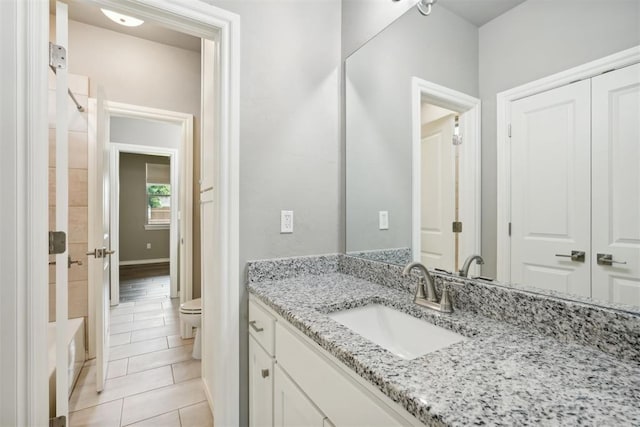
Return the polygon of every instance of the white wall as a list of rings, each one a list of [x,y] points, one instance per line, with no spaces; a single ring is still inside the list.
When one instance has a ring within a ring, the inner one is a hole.
[[[343,240],[340,228],[343,211],[340,200],[343,183],[340,176],[341,153],[339,112],[340,108],[340,0],[206,0],[211,4],[239,14],[241,18],[240,181],[240,268],[243,279],[246,260],[253,259],[338,252]],[[241,426],[247,423],[247,351],[248,347],[247,322],[247,292],[241,283],[241,397]],[[280,212],[283,208],[294,210],[294,234],[280,234]]]
[[[636,0],[620,0],[598,1],[568,0],[542,1],[529,0],[481,27],[479,33],[479,49],[480,53],[479,70],[480,93],[482,101],[482,256],[486,260],[481,272],[486,276],[495,277],[496,259],[496,211],[497,207],[496,186],[496,94],[500,92],[631,47],[640,44],[640,2]]]
[[[179,149],[183,137],[182,130],[182,126],[172,123],[126,117],[110,117],[110,142],[127,144],[142,145],[175,149]]]
[[[341,38],[342,46],[342,55],[343,59],[347,57],[353,53],[370,39],[402,15],[418,1],[414,0],[405,0],[401,1],[383,0],[342,0],[342,34]]]

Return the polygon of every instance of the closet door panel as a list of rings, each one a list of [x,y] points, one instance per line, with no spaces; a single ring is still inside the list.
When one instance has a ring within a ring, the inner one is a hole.
[[[592,144],[593,249],[592,254],[593,282],[593,297],[597,299],[640,306],[640,63],[592,78],[592,131],[593,135]],[[602,260],[603,256],[598,254],[610,255],[612,263]]]
[[[582,81],[515,101],[511,106],[512,135],[511,140],[511,281],[570,294],[585,296],[591,296],[590,284],[591,274],[589,263],[590,235],[590,81]],[[573,250],[585,252],[585,258],[580,260],[569,257]]]

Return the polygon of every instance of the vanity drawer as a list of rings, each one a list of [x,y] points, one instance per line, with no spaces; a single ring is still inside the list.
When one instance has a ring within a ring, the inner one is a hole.
[[[269,355],[274,356],[275,354],[275,345],[274,341],[275,335],[275,318],[257,303],[251,300],[249,302],[249,332],[251,336],[255,338],[258,343],[266,350]]]

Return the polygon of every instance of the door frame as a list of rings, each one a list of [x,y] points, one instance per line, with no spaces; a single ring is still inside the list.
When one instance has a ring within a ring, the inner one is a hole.
[[[3,155],[0,159],[4,202],[16,208],[2,210],[0,228],[3,243],[0,258],[3,283],[0,295],[1,328],[3,341],[13,344],[1,346],[0,370],[16,374],[0,383],[0,392],[4,396],[0,408],[1,421],[10,425],[45,425],[48,421],[47,316],[48,308],[48,218],[47,211],[48,165],[48,64],[49,4],[47,0],[37,0],[28,2],[0,2],[0,31],[3,41],[0,47],[4,61],[0,65],[2,96],[0,120],[3,144]],[[214,307],[202,307],[208,311],[215,311],[219,306],[226,315],[222,339],[225,343],[214,343],[215,357],[229,360],[230,372],[215,376],[211,382],[203,381],[210,406],[216,408],[216,421],[222,425],[239,425],[239,304],[240,275],[239,262],[239,133],[240,19],[238,15],[203,2],[180,0],[87,0],[96,5],[161,23],[169,28],[216,41],[220,46],[218,110],[215,118],[219,128],[215,143],[221,155],[213,166],[216,170],[216,187],[219,193],[215,228],[220,233],[215,245],[221,254],[220,267],[210,286],[223,286],[228,289]]]
[[[640,62],[640,45],[639,45],[546,77],[527,83],[497,94],[497,139],[497,233],[496,280],[503,282],[510,282],[511,242],[509,231],[509,224],[511,220],[511,160],[510,139],[511,103],[520,99],[563,86],[581,80],[591,78],[600,74]]]
[[[463,139],[460,172],[460,198],[472,202],[463,204],[460,210],[461,217],[465,218],[465,228],[475,231],[465,235],[460,244],[460,251],[468,255],[475,254],[480,254],[481,242],[481,161],[480,153],[481,135],[481,100],[463,93],[413,76],[412,81],[412,255],[414,261],[420,261],[420,225],[421,221],[420,216],[421,179],[420,175],[421,131],[421,106],[425,99],[431,104],[455,111],[461,111],[460,116],[464,118],[461,124]]]

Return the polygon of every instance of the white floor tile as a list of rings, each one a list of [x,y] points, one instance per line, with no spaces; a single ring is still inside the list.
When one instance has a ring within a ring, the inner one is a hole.
[[[107,378],[108,379],[124,376],[127,373],[128,359],[123,359],[112,361],[108,363]]]
[[[85,384],[81,387],[76,387],[71,397],[69,405],[71,410],[78,410],[115,400],[128,396],[162,387],[173,383],[172,370],[167,366],[148,370],[135,374],[109,379],[105,383],[105,388],[101,393],[97,393],[95,387],[95,382]]]
[[[167,337],[169,348],[170,348],[187,345],[189,344],[193,344],[194,338],[188,339],[183,339],[178,335],[172,335]]]
[[[180,409],[179,411],[181,422],[181,427],[213,427],[213,419],[211,411],[207,401],[205,401],[200,403]]]
[[[126,333],[117,334],[113,335],[115,334],[110,335],[109,340],[109,345],[112,347],[121,345],[128,344],[131,342],[131,332],[124,332]]]
[[[115,401],[91,407],[75,412],[70,412],[69,417],[69,427],[119,427],[120,425],[123,400],[120,399]]]
[[[122,424],[125,425],[147,419],[163,413],[195,404],[204,401],[206,397],[204,393],[201,379],[197,379],[176,384],[128,397],[124,399],[122,414]]]
[[[161,415],[138,422],[134,424],[130,424],[126,427],[181,427],[180,415],[178,411],[173,411],[166,414]]]
[[[141,330],[133,331],[131,334],[131,343],[141,341],[148,340],[153,338],[162,337],[179,334],[179,324],[170,324],[172,325],[163,326],[155,328],[150,328]]]
[[[201,360],[191,359],[186,361],[178,363],[172,365],[173,374],[175,383],[181,382],[201,377]]]
[[[189,360],[192,358],[192,345],[185,346],[158,351],[129,358],[128,374],[142,371],[158,367]]]
[[[134,356],[142,354],[149,353],[168,348],[167,341],[165,337],[160,337],[154,339],[131,343],[119,346],[111,347],[109,353],[109,360],[116,360]]]

